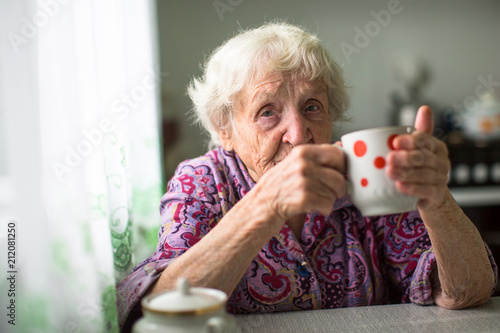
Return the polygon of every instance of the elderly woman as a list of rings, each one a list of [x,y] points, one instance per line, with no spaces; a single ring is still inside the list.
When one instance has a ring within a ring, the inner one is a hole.
[[[192,285],[221,289],[230,295],[226,308],[233,313],[266,312],[317,309],[408,302],[438,305],[452,310],[482,304],[488,300],[496,283],[496,264],[476,229],[454,200],[447,187],[447,174],[450,168],[446,146],[431,135],[433,128],[432,110],[425,106],[420,108],[415,121],[416,132],[395,138],[393,151],[387,157],[386,171],[401,192],[418,197],[417,210],[402,214],[364,218],[346,194],[345,158],[341,149],[331,144],[332,122],[342,119],[349,103],[341,72],[316,37],[294,26],[281,23],[274,23],[241,33],[226,42],[214,52],[206,64],[203,77],[192,82],[189,89],[197,118],[210,135],[212,150],[203,156],[180,163],[161,202],[162,223],[156,253],[137,266],[132,274],[118,285],[118,301],[122,325],[132,323],[140,314],[140,299],[147,294],[173,289],[178,278],[186,277]],[[419,165],[412,164],[416,155],[426,157]],[[400,173],[407,167],[415,168],[413,173]]]

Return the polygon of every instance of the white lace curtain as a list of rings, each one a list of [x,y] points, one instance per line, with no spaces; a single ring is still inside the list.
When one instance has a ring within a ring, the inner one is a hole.
[[[16,225],[15,297],[6,297],[11,286],[5,278],[0,279],[1,332],[118,332],[115,290],[115,283],[127,275],[136,264],[154,251],[159,223],[158,208],[162,192],[159,127],[159,85],[164,74],[160,72],[157,60],[155,9],[153,1],[119,0],[2,0],[0,4],[0,123],[0,139],[5,141],[6,150],[0,160],[4,167],[0,173],[0,235],[2,255],[6,249],[8,222]],[[15,326],[5,320],[11,298],[15,301]],[[2,277],[8,270],[6,254],[1,257]]]

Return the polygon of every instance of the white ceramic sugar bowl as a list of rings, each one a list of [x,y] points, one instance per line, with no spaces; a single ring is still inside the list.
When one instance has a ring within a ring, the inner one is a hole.
[[[223,292],[215,289],[190,287],[186,279],[178,279],[176,290],[151,295],[144,297],[141,303],[144,316],[135,323],[133,327],[133,333],[158,333],[162,332],[181,333],[239,333],[240,329],[234,317],[225,311],[225,304],[228,296]]]

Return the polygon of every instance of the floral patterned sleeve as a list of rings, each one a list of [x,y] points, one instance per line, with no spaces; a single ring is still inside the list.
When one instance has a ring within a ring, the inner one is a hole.
[[[380,243],[383,248],[386,275],[392,287],[390,301],[393,303],[405,303],[410,302],[422,305],[430,305],[435,303],[432,297],[431,275],[436,266],[436,260],[431,243],[423,222],[417,210],[413,212],[383,217],[384,223],[384,242]],[[498,274],[497,267],[490,250],[485,243],[486,248],[495,276],[495,281],[498,281]]]
[[[153,255],[138,265],[131,274],[117,285],[117,297],[120,325],[125,328],[131,326],[142,314],[139,302],[149,289],[167,267],[171,263],[188,249],[197,243],[203,236],[207,234],[220,217],[217,211],[217,188],[214,184],[213,170],[207,161],[200,163],[193,161],[187,161],[179,166],[175,175],[169,183],[167,192],[162,199],[160,209],[162,220],[162,225],[159,231],[159,239],[156,251]]]

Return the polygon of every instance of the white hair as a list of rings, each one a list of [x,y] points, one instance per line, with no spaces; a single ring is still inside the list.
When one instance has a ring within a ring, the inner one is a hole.
[[[219,136],[220,131],[225,131],[235,135],[235,127],[234,102],[237,96],[253,79],[258,71],[263,69],[285,74],[289,74],[293,77],[324,81],[327,87],[329,111],[333,121],[342,119],[349,105],[349,100],[340,67],[332,60],[328,52],[320,43],[318,38],[298,27],[282,22],[268,23],[258,28],[242,31],[225,42],[213,52],[204,65],[202,77],[193,79],[188,88],[188,93],[193,103],[193,117],[210,135],[209,148],[213,148],[221,144]]]

